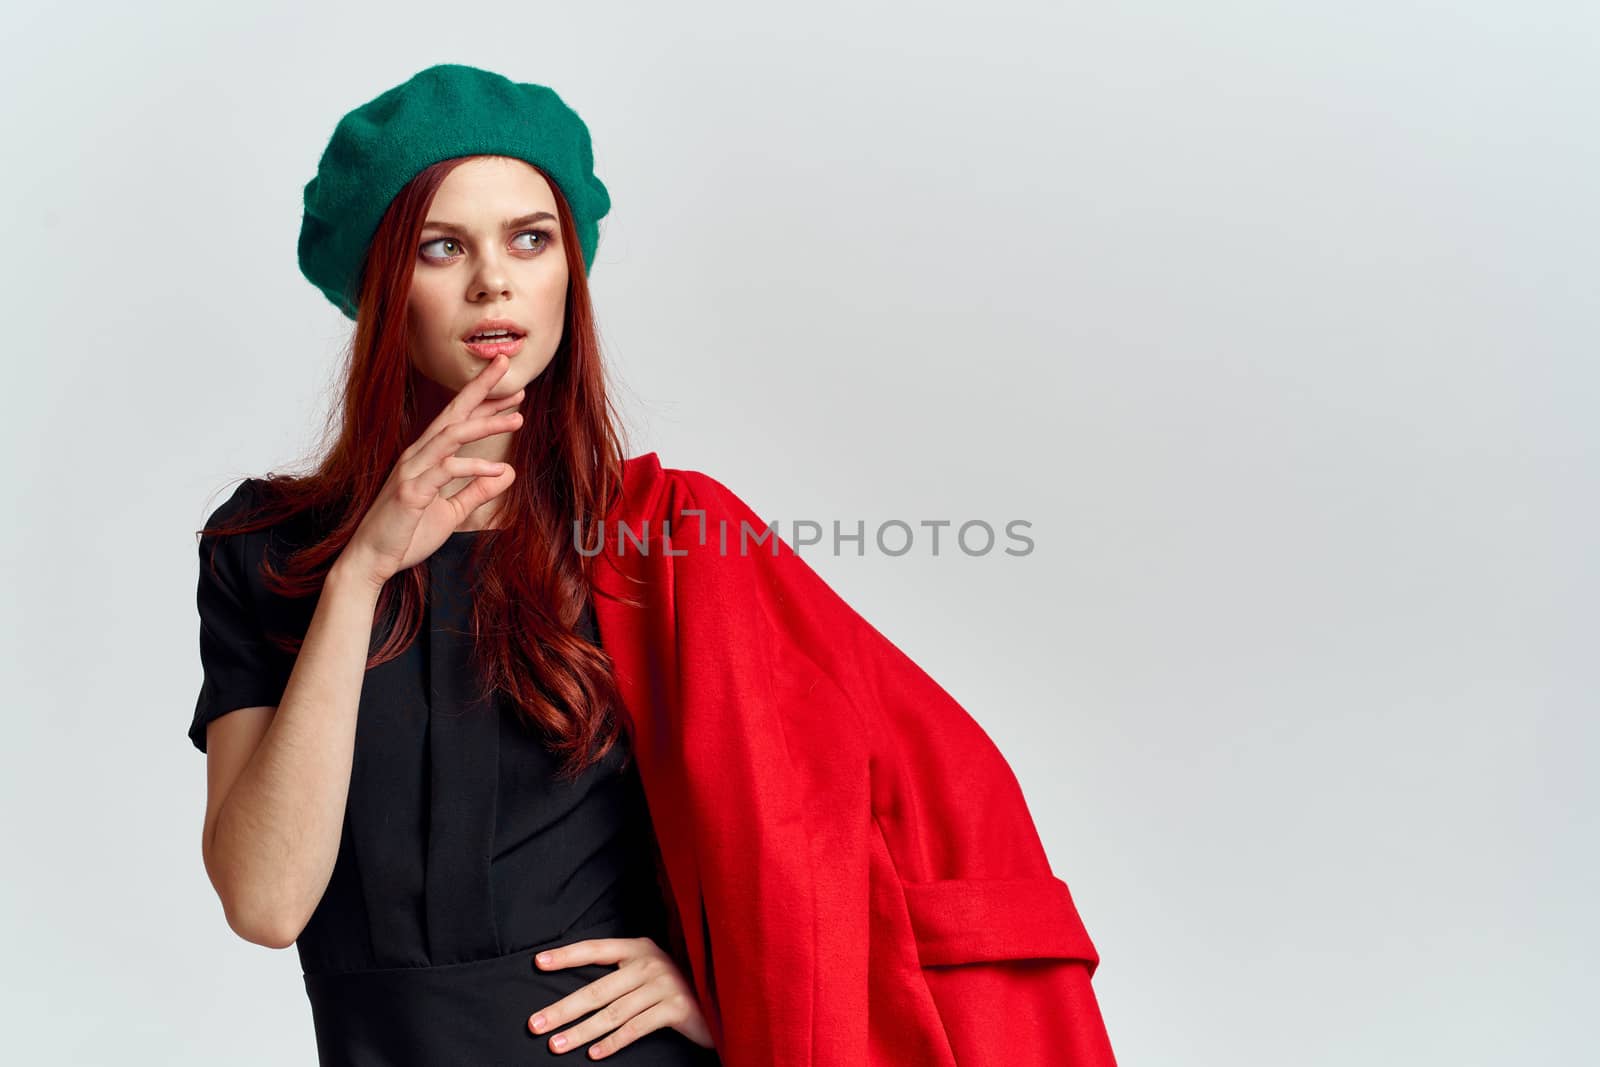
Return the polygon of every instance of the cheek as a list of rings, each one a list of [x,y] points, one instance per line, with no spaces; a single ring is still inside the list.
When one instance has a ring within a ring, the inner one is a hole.
[[[432,311],[426,301],[413,299],[407,306],[407,347],[411,363],[419,367],[436,358],[435,354],[442,346],[441,331],[437,314]]]
[[[566,295],[568,286],[565,274],[544,279],[538,291],[538,298],[541,314],[545,321],[557,324],[561,322],[564,314]]]
[[[430,272],[417,271],[413,276],[411,288],[408,297],[408,316],[416,326],[424,326],[429,323],[437,323],[440,309],[444,305],[445,301],[441,280],[437,275]]]

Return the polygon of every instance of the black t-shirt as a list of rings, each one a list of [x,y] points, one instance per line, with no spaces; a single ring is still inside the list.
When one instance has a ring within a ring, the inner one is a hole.
[[[480,702],[471,670],[472,547],[495,531],[455,532],[428,560],[428,591],[421,633],[403,654],[368,671],[362,685],[344,827],[331,882],[296,944],[312,1005],[322,1063],[537,1062],[549,1035],[532,1035],[524,1023],[536,1011],[615,968],[598,964],[541,973],[528,959],[538,949],[593,937],[651,937],[665,946],[666,911],[655,873],[655,846],[641,782],[623,741],[575,781],[555,781],[556,761],[524,716],[502,697]],[[264,554],[280,564],[289,549],[316,535],[310,520],[298,516],[269,529],[225,538],[202,537],[197,598],[204,677],[188,736],[204,752],[206,723],[237,708],[278,704],[295,660],[268,641],[267,630],[303,638],[318,599],[291,600],[270,592],[259,573]],[[630,1063],[682,1064],[716,1062],[681,1034],[664,1029],[608,1057]],[[253,504],[257,488],[249,479],[212,515],[208,527]],[[579,623],[588,640],[600,643],[591,603]],[[398,1026],[395,1018],[408,1010],[418,1018]]]

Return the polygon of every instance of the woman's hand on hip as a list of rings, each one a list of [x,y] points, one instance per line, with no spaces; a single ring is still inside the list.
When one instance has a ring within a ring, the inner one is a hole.
[[[566,1052],[603,1036],[589,1051],[590,1058],[599,1059],[656,1030],[671,1026],[701,1047],[711,1048],[714,1043],[692,987],[670,956],[649,937],[634,938],[600,938],[578,941],[539,953],[535,960],[541,970],[548,971],[584,964],[617,964],[619,968],[537,1012],[528,1020],[531,1031],[540,1035],[588,1014],[582,1022],[551,1037],[549,1045],[554,1052]]]

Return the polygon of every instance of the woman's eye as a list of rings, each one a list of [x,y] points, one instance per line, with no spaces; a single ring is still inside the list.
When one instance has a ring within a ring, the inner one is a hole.
[[[439,238],[422,243],[419,252],[426,258],[450,258],[459,253],[461,249],[460,243],[454,238]],[[521,231],[516,235],[517,239],[528,237],[539,239],[532,247],[525,245],[517,246],[524,250],[539,251],[551,243],[552,239],[546,232],[539,230]],[[449,250],[439,254],[429,253],[428,249],[435,246],[451,246]]]
[[[454,239],[448,238],[441,238],[425,242],[421,247],[420,251],[427,255],[426,251],[430,246],[447,244],[452,245],[459,249],[459,244]],[[434,258],[430,256],[427,258]]]

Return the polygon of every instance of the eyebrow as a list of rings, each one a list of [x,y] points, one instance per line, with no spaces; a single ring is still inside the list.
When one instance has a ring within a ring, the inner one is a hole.
[[[506,220],[501,224],[506,230],[529,225],[539,221],[556,221],[556,216],[546,211],[540,211]],[[458,234],[466,234],[466,228],[452,222],[429,220],[423,224],[423,229],[435,229]]]

